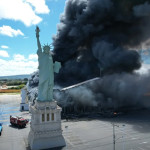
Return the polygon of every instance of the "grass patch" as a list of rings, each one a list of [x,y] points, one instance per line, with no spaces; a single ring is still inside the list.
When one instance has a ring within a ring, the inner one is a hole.
[[[20,95],[20,93],[0,93],[0,95]]]

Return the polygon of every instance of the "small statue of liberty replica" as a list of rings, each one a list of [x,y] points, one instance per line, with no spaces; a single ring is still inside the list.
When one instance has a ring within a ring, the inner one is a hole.
[[[30,130],[28,138],[29,145],[32,150],[36,150],[52,148],[57,147],[65,146],[65,141],[62,135],[61,124],[61,109],[58,105],[57,107],[57,102],[53,99],[53,95],[54,77],[54,72],[58,73],[60,68],[61,68],[61,64],[58,62],[53,63],[53,59],[50,50],[50,46],[46,45],[43,48],[43,53],[41,46],[39,38],[39,31],[40,33],[39,27],[36,27],[36,35],[38,48],[37,52],[39,65],[39,78],[38,93],[38,97],[36,101],[34,106],[30,106],[30,111],[32,115],[31,117],[31,121]]]

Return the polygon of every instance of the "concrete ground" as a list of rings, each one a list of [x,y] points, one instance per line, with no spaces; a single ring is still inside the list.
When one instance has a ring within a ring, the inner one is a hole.
[[[91,119],[80,119],[66,121],[62,120],[63,135],[67,144],[65,148],[58,148],[58,150],[114,150],[150,150],[150,116],[149,118],[150,111],[141,111],[139,112],[132,112],[112,118],[96,117],[98,118],[91,117]],[[23,129],[14,128],[9,125],[9,115],[21,115],[30,120],[30,114],[27,112],[19,112],[20,95],[0,95],[0,122],[4,122],[2,135],[0,138],[0,150],[29,150],[30,148],[28,147],[27,138],[30,129],[29,125]],[[112,123],[116,124],[114,128],[115,130],[115,148],[113,142],[113,127]],[[57,150],[55,147],[54,150]]]

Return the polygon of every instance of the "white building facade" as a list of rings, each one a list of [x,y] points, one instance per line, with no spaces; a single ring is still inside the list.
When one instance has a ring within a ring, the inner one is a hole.
[[[25,86],[22,90],[21,88],[21,100],[20,107],[20,111],[28,111],[29,110],[29,106],[27,93],[27,89]]]

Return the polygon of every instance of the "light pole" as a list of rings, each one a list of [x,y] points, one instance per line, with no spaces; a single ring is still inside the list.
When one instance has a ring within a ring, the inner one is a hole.
[[[66,131],[66,135],[67,137],[68,128],[67,124],[65,127]],[[68,150],[68,144],[66,140],[66,150]]]
[[[125,142],[124,144],[125,141],[123,139],[123,150],[124,150],[124,146]],[[126,125],[121,125],[124,127]],[[123,128],[122,131],[123,133]]]
[[[115,137],[116,139],[115,134],[115,126],[119,127],[120,126],[113,124],[115,123],[112,123],[113,127],[113,150],[115,150],[115,145],[116,141]]]
[[[113,123],[112,122],[113,128],[113,150],[115,150],[116,139],[115,132],[115,126],[118,127],[120,126],[118,125],[117,125]],[[123,150],[124,150],[124,142],[123,144]],[[124,126],[126,125],[121,125]],[[122,137],[123,137],[123,136],[122,135]],[[117,138],[117,140],[118,140],[118,139]]]
[[[114,122],[113,125],[113,150],[115,150],[115,131]]]

